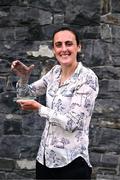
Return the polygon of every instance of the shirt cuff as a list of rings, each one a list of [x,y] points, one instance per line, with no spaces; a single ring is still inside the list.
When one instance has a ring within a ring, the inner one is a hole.
[[[44,117],[49,119],[50,118],[50,114],[51,110],[48,108],[42,105],[39,109],[38,112],[41,117]]]

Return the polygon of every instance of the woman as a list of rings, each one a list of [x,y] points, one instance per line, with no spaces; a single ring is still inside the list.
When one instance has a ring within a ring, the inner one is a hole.
[[[81,51],[81,47],[77,33],[73,30],[69,28],[65,27],[61,28],[54,32],[53,37],[53,52],[57,60],[59,65],[55,65],[50,71],[39,80],[29,85],[27,84],[29,76],[34,66],[35,65],[28,67],[19,61],[13,61],[11,68],[20,78],[17,84],[17,91],[19,96],[38,96],[42,95],[46,93],[46,107],[40,103],[35,100],[20,100],[16,101],[21,105],[22,110],[37,110],[40,116],[46,118],[46,123],[44,131],[41,140],[40,145],[37,156],[36,165],[36,179],[90,179],[91,177],[92,167],[89,160],[88,146],[89,144],[89,126],[94,106],[95,100],[97,96],[98,92],[98,79],[92,70],[83,66],[82,63],[77,61],[77,54]]]

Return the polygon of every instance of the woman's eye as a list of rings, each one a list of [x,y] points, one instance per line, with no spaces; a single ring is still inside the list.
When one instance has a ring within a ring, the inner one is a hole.
[[[55,43],[55,46],[59,48],[60,47],[62,46],[62,43]]]
[[[64,44],[66,44],[66,46],[72,46],[74,44],[70,41],[68,41]]]
[[[68,41],[64,42],[64,45],[67,47],[69,47],[73,45],[73,42],[71,41]],[[61,42],[56,42],[55,45],[55,47],[60,48],[62,47],[63,43]]]

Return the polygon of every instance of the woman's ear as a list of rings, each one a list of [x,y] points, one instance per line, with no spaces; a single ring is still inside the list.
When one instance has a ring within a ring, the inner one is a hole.
[[[80,54],[81,50],[81,44],[79,44],[78,47],[78,51]]]

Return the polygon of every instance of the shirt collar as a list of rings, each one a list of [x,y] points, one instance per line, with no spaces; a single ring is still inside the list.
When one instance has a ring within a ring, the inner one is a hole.
[[[65,85],[71,82],[75,82],[81,72],[83,66],[81,62],[78,62],[78,64],[77,68],[76,68],[74,73],[73,74],[70,79],[66,80],[64,84]],[[59,68],[57,70],[56,74],[56,78],[59,83],[60,79],[61,71],[61,66],[59,66]]]

